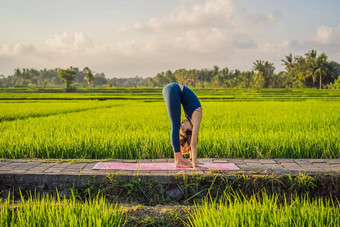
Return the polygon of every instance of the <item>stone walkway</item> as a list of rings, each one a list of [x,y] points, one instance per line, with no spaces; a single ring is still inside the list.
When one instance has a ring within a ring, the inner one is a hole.
[[[62,160],[22,159],[6,159],[4,160],[0,160],[0,175],[13,174],[23,174],[28,175],[32,174],[61,175],[103,175],[110,173],[118,172],[124,174],[132,175],[137,174],[137,171],[95,170],[91,170],[95,165],[102,160]],[[254,171],[272,173],[270,172],[285,173],[294,173],[303,172],[307,173],[324,172],[329,172],[340,173],[340,159],[232,159],[210,158],[203,159],[197,159],[202,163],[210,162],[215,163],[234,163],[243,171]],[[180,174],[185,172],[190,173],[207,173],[210,171],[200,170],[198,171],[168,170],[158,171],[139,171],[139,174],[148,175],[146,174],[157,175],[169,175]],[[123,162],[146,162],[150,163],[157,162],[166,162],[173,163],[174,159],[147,159],[145,160],[112,160],[112,162],[122,161]],[[229,172],[236,172],[234,171],[226,171]]]
[[[157,184],[172,184],[182,177],[184,173],[191,174],[195,173],[197,174],[214,175],[217,171],[195,171],[191,170],[187,171],[180,170],[150,171],[127,171],[105,170],[91,170],[95,165],[102,160],[61,160],[21,159],[8,159],[6,160],[0,160],[0,197],[6,198],[10,190],[15,189],[20,189],[23,191],[32,191],[36,190],[44,192],[47,191],[55,192],[57,187],[62,193],[69,188],[74,186],[79,188],[103,184],[107,178],[112,179],[112,175],[116,175],[115,180],[123,184],[127,182],[132,181],[138,176],[143,180],[148,180]],[[226,176],[231,176],[239,174],[254,175],[276,173],[282,175],[295,175],[301,172],[312,174],[321,173],[328,173],[335,174],[340,176],[340,159],[225,159],[209,158],[207,159],[199,159],[200,163],[208,162],[219,163],[223,162],[230,163],[234,163],[241,169],[237,171],[221,171],[220,173]],[[166,162],[173,163],[174,159],[149,159],[147,160],[112,160],[110,161],[137,162]]]

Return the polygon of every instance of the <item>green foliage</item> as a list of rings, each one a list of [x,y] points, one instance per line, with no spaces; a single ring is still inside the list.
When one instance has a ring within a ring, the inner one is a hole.
[[[91,70],[87,67],[86,66],[83,70],[83,72],[85,75],[85,79],[87,82],[89,86],[90,88],[94,82],[95,78],[93,74],[92,70]]]
[[[61,69],[59,69],[58,72],[58,77],[63,80],[65,81],[66,89],[67,92],[70,92],[75,91],[75,87],[71,87],[72,82],[75,80],[76,76],[75,77],[76,73],[72,68],[70,69],[65,69],[67,70]]]
[[[96,197],[87,199],[83,203],[77,201],[73,193],[69,200],[64,197],[63,199],[59,199],[59,195],[57,191],[57,196],[36,194],[34,196],[30,195],[26,201],[21,194],[21,201],[15,204],[11,204],[11,194],[9,193],[8,197],[3,204],[0,204],[0,226],[23,226],[21,227],[30,226],[107,226],[124,226],[127,222],[123,222],[124,208],[113,203],[109,204],[106,202],[105,198],[98,193]]]
[[[335,205],[332,199],[325,199],[321,198],[315,199],[310,199],[308,194],[302,197],[291,195],[290,204],[286,198],[283,203],[278,203],[278,195],[269,195],[264,192],[259,195],[254,195],[248,198],[239,193],[226,194],[223,200],[219,202],[206,200],[200,205],[196,205],[192,212],[188,212],[188,220],[182,222],[187,226],[196,226],[194,227],[207,226],[340,226],[340,221],[339,217],[340,213],[340,208],[339,204]]]

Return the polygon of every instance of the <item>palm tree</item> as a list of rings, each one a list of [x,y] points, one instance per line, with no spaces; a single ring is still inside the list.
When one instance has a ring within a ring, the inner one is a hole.
[[[73,69],[69,69],[63,70],[65,69],[59,69],[58,72],[58,77],[65,81],[66,87],[66,91],[71,91],[70,86],[74,80],[75,78],[76,73]]]
[[[328,72],[327,59],[327,57],[325,53],[324,52],[317,58],[316,63],[317,61],[316,66],[317,64],[316,73],[320,74],[319,75],[319,89],[321,89],[322,83],[322,76],[324,75],[326,76]]]
[[[21,81],[23,77],[23,76],[19,68],[16,68],[14,73],[14,77],[15,81],[14,84],[16,84],[18,79]]]
[[[317,66],[317,60],[316,56],[317,56],[316,50],[312,50],[305,54],[306,58],[306,77],[307,79],[310,75],[312,77],[313,83],[313,87],[315,87],[315,83],[317,78],[317,72],[316,74]]]
[[[293,70],[294,66],[293,57],[291,53],[287,56],[286,55],[286,60],[284,59],[280,60],[284,63],[283,64],[286,68],[287,72],[291,72],[289,71]]]
[[[85,75],[85,79],[87,82],[90,88],[91,86],[92,88],[92,85],[94,81],[95,78],[92,71],[87,67],[86,66],[83,70],[83,72]]]
[[[274,72],[275,68],[273,64],[268,62],[269,61],[257,60],[252,64],[254,64],[253,69],[257,71],[258,77],[260,77],[260,73],[264,80],[265,80],[264,87],[269,87],[269,85],[272,86]]]

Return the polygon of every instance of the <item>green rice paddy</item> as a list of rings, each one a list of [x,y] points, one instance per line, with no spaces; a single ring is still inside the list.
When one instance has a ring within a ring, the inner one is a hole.
[[[46,93],[38,92],[34,93],[21,91],[13,92],[0,92],[0,158],[124,158],[128,159],[145,158],[170,158],[173,154],[170,142],[170,124],[163,99],[161,89],[138,89],[116,89],[85,91],[78,93]],[[309,89],[303,90],[224,90],[196,89],[195,91],[200,99],[203,110],[203,118],[199,138],[198,157],[221,158],[340,158],[340,90],[321,91]]]
[[[217,203],[215,201],[209,202],[206,199],[202,205],[196,205],[192,212],[188,214],[188,219],[185,223],[186,226],[200,227],[225,226],[284,226],[340,226],[340,208],[339,204],[335,205],[333,200],[319,198],[315,199],[311,199],[306,195],[301,197],[295,196],[291,196],[289,203],[285,197],[285,201],[279,204],[277,195],[270,196],[263,192],[261,196],[255,195],[249,198],[245,198],[238,194],[234,195],[227,195],[224,199]]]
[[[310,199],[308,194],[301,196],[293,196],[292,194],[288,200],[284,195],[284,201],[278,201],[278,195],[269,195],[264,192],[247,198],[237,193],[226,194],[219,201],[204,199],[201,204],[196,204],[191,210],[186,212],[186,217],[179,219],[184,226],[202,227],[229,226],[340,226],[340,208],[339,203],[329,199],[318,198],[316,199]],[[63,198],[59,200],[59,196],[35,194],[34,196],[30,195],[26,201],[22,196],[20,201],[12,202],[10,195],[3,203],[0,198],[0,226],[7,226],[110,226],[132,226],[132,221],[124,212],[125,208],[113,202],[109,203],[102,197],[98,193],[96,197],[87,199],[83,202],[77,201],[73,193],[70,199]],[[145,226],[153,226],[153,224],[146,224],[144,220]],[[161,226],[169,226],[164,223]]]

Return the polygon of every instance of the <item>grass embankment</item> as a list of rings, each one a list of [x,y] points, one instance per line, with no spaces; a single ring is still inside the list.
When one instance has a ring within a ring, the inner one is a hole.
[[[23,198],[18,202],[11,202],[10,196],[2,203],[0,202],[0,225],[3,226],[192,226],[196,227],[203,226],[340,226],[340,207],[338,202],[336,205],[332,199],[310,199],[308,195],[302,196],[291,195],[290,199],[279,202],[277,195],[269,195],[263,191],[263,193],[247,197],[237,193],[225,194],[219,201],[208,199],[204,199],[201,203],[197,204],[193,207],[177,206],[169,207],[148,207],[140,206],[129,207],[119,206],[117,203],[107,202],[104,197],[98,195],[94,198],[83,201],[77,201],[73,194],[71,199],[61,199],[48,195],[30,196],[26,202]]]

